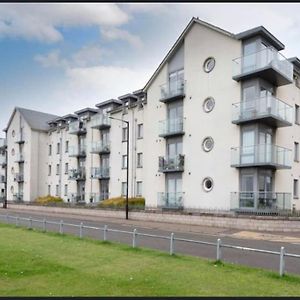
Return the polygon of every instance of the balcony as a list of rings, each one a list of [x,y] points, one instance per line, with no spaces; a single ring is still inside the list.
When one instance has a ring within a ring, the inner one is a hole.
[[[85,194],[74,193],[70,193],[68,196],[68,202],[77,203],[85,203]]]
[[[109,154],[110,152],[110,142],[108,141],[96,141],[98,142],[93,142],[91,145],[91,149],[90,153],[99,154]]]
[[[105,129],[110,128],[111,124],[110,120],[108,116],[109,115],[101,114],[95,114],[95,115],[91,117],[91,127],[94,128],[101,129]]]
[[[75,146],[70,146],[69,149],[69,157],[75,157],[79,158],[80,157],[85,157],[86,155],[86,146],[84,145],[73,145]]]
[[[172,209],[183,209],[183,201],[184,193],[182,192],[167,193],[161,192],[159,193],[158,194],[158,206],[159,208]]]
[[[280,127],[291,126],[293,121],[293,107],[276,98],[272,96],[268,96],[248,101],[232,104],[232,123],[237,124],[242,124],[247,123],[253,121],[261,121],[270,126],[275,127]]]
[[[109,198],[109,193],[90,193],[89,198],[89,202],[92,203],[98,203]]]
[[[0,166],[3,168],[5,168],[7,164],[6,157],[2,155],[0,155]]]
[[[162,85],[160,87],[161,94],[160,101],[164,103],[169,103],[169,102],[177,100],[182,99],[185,97],[185,93],[186,83],[183,79],[177,79],[175,80],[170,82]]]
[[[237,58],[233,60],[233,79],[237,81],[243,80],[255,77],[260,77],[264,79],[277,86],[285,85],[293,82],[293,65],[279,52],[272,48],[267,48],[262,50],[255,53]]]
[[[25,155],[20,153],[16,155],[15,162],[18,163],[24,163],[25,159],[24,156]]]
[[[16,193],[14,194],[13,195],[13,201],[16,202],[23,202],[24,198],[23,193]]]
[[[21,133],[17,134],[16,138],[15,143],[21,144],[25,142],[25,138],[24,133]]]
[[[270,144],[258,144],[260,145],[247,146],[236,148],[231,148],[231,166],[239,168],[244,167],[262,167],[276,169],[290,169],[292,165],[292,150]]]
[[[162,137],[168,137],[175,136],[184,135],[184,128],[183,123],[184,125],[183,118],[175,118],[173,119],[169,119],[161,121],[159,121],[159,136]]]
[[[24,174],[22,173],[16,173],[14,176],[14,181],[19,183],[24,182]]]
[[[69,171],[69,180],[85,180],[86,178],[85,168],[83,167],[79,168],[77,168],[71,169]]]
[[[109,179],[110,177],[109,167],[94,167],[92,168],[91,169],[91,178],[100,179]]]
[[[180,154],[178,156],[165,158],[163,157],[159,157],[159,172],[167,173],[170,172],[183,172],[184,170],[184,155]]]
[[[0,139],[0,150],[5,149],[7,146],[7,140],[3,138],[4,139]]]
[[[6,177],[4,175],[0,175],[0,183],[6,183]]]
[[[78,134],[76,135],[86,134],[87,130],[86,132],[86,127],[84,123],[80,121],[74,121],[70,123],[69,124],[69,134]]]
[[[263,212],[273,212],[285,210],[292,210],[291,203],[291,193],[263,192],[256,192],[250,191],[248,192],[231,192],[231,200],[230,209],[236,211],[243,211],[248,212],[246,211]]]
[[[5,194],[0,194],[0,203],[3,203],[4,202],[6,197],[5,198]]]

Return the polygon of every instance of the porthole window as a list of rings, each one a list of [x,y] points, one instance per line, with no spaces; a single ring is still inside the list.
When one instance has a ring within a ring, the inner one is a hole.
[[[215,65],[215,59],[212,57],[210,57],[206,59],[203,65],[203,68],[206,73],[208,73],[212,71],[214,69]]]
[[[204,112],[208,113],[212,111],[215,105],[215,101],[214,98],[210,97],[209,97],[205,99],[203,103],[203,108]]]
[[[202,143],[202,147],[205,152],[208,152],[212,150],[214,146],[214,141],[212,137],[208,137],[204,138],[204,139]]]
[[[11,151],[11,155],[14,156],[15,154],[15,150],[13,148]]]
[[[208,177],[206,177],[205,179],[204,177],[202,184],[204,191],[209,192],[213,189],[213,182],[212,178]]]

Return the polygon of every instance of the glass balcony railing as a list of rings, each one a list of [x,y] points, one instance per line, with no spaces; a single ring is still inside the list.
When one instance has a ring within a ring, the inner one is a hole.
[[[249,191],[245,192],[241,191],[242,192],[231,192],[231,199],[230,210],[240,210],[269,211],[288,210],[292,210],[291,201],[291,193],[264,192],[259,192]]]
[[[0,183],[5,183],[6,181],[6,177],[4,175],[0,175]]]
[[[108,179],[110,176],[109,167],[94,167],[92,168],[91,169],[91,178],[104,179]]]
[[[272,96],[268,96],[233,104],[232,107],[232,123],[237,124],[254,120],[264,120],[270,125],[274,125],[278,127],[288,126],[292,125],[293,119],[293,107],[278,99]]]
[[[99,141],[91,143],[91,151],[89,152],[99,154],[110,153],[110,142],[108,141]]]
[[[180,209],[184,208],[183,207],[183,201],[184,193],[182,192],[162,192],[158,193],[158,207],[161,208]]]
[[[86,127],[84,123],[80,121],[74,121],[70,123],[69,124],[69,134],[82,134],[86,133]]]
[[[7,164],[6,157],[4,155],[0,155],[0,165],[1,167],[5,167]]]
[[[168,120],[159,121],[159,136],[164,137],[175,135],[180,135],[184,134],[184,123],[183,118],[175,118],[173,119],[166,119]]]
[[[3,148],[7,147],[7,140],[4,138],[0,138],[0,149]]]
[[[18,182],[19,183],[24,181],[24,174],[22,173],[15,173],[14,177],[14,181]]]
[[[15,142],[20,144],[25,142],[25,137],[24,133],[20,133],[16,135],[16,139]]]
[[[184,170],[184,155],[180,154],[174,157],[169,157],[165,158],[163,157],[159,157],[159,172],[183,172]]]
[[[23,193],[17,193],[13,194],[13,201],[18,202],[23,202],[24,200],[24,198]]]
[[[85,180],[86,176],[85,167],[80,167],[82,168],[78,168],[70,169],[69,172],[69,180]]]
[[[98,203],[109,198],[109,193],[90,193],[89,196],[89,202],[92,203]]]
[[[91,126],[92,128],[96,128],[100,129],[109,128],[111,125],[110,118],[105,114],[95,114],[95,115],[91,117]]]
[[[68,201],[74,203],[84,203],[85,201],[85,194],[75,193],[70,193],[68,196]]]
[[[185,92],[186,84],[185,80],[178,78],[178,79],[170,81],[169,83],[164,84],[160,86],[161,94],[160,101],[163,102],[168,102],[179,98],[183,98],[185,96]]]
[[[276,169],[287,169],[291,168],[292,164],[292,150],[270,144],[258,144],[260,145],[246,146],[235,148],[231,148],[231,167],[242,167],[259,166],[272,167]]]
[[[277,85],[281,85],[291,83],[293,82],[293,66],[283,55],[273,48],[269,47],[254,53],[237,58],[233,60],[233,79],[238,81],[243,78],[249,77],[252,75],[258,75],[273,83]]]
[[[20,153],[18,153],[15,158],[15,162],[20,163],[24,162],[25,160],[24,154]]]
[[[69,157],[85,157],[86,155],[86,145],[75,145],[73,146],[69,146],[69,150],[68,148],[69,153]]]

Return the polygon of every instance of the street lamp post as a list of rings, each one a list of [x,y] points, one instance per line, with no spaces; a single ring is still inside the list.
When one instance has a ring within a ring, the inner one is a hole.
[[[126,216],[126,220],[128,220],[128,197],[129,175],[129,122],[121,119],[116,118],[109,116],[110,119],[112,119],[120,121],[124,123],[126,123],[127,127],[127,160],[126,184]]]

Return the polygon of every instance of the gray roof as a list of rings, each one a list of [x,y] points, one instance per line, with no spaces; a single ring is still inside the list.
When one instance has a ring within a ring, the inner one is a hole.
[[[8,123],[7,128],[8,128],[15,113],[18,110],[23,117],[31,128],[31,129],[41,131],[45,131],[49,130],[49,126],[47,122],[56,118],[58,118],[58,116],[33,110],[31,110],[19,107],[15,107],[15,108]]]
[[[299,70],[300,68],[300,61],[298,57],[290,57],[292,58],[288,58],[288,62],[289,61],[295,65]]]
[[[96,107],[101,108],[99,107],[104,107],[104,106],[112,104],[112,103],[119,104],[119,105],[123,103],[119,100],[115,99],[108,99],[110,100],[106,100],[95,105]]]
[[[87,107],[82,109],[81,109],[77,111],[75,111],[75,114],[79,115],[87,112],[97,113],[97,109]]]

